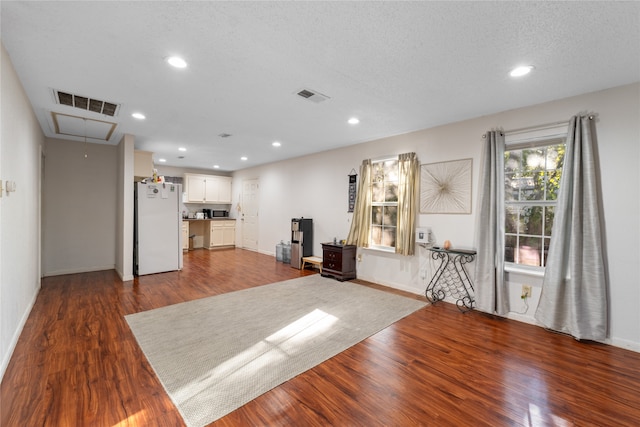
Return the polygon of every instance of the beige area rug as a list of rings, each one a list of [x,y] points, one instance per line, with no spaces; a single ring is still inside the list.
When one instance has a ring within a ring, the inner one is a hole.
[[[317,275],[312,275],[129,315],[126,319],[138,342],[170,397],[189,426],[204,426],[218,419],[273,388],[328,359],[426,305],[424,302],[347,282],[340,282]]]

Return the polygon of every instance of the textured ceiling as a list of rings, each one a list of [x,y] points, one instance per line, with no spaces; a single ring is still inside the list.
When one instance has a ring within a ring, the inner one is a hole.
[[[117,144],[125,133],[134,135],[136,148],[154,152],[154,159],[167,158],[167,165],[211,169],[214,163],[229,171],[344,146],[638,81],[640,77],[640,2],[133,2],[25,2],[1,1],[2,38],[43,129],[47,136],[69,139],[75,138],[55,134],[52,112],[117,123],[107,143]],[[55,103],[54,89],[120,105],[116,117],[111,117]],[[507,76],[511,67],[532,63],[536,68],[531,75],[516,80]],[[317,104],[295,94],[302,89],[312,89],[330,98]],[[163,59],[171,55],[181,55],[190,65],[181,71],[167,66]],[[130,116],[135,110],[146,114],[146,120],[138,121]],[[350,116],[360,117],[360,125],[346,124]],[[279,149],[270,145],[275,139],[283,143]]]

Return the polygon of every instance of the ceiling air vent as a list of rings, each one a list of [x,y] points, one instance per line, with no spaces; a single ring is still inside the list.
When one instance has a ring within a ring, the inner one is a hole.
[[[304,98],[309,98],[314,95],[314,93],[308,90],[300,90],[302,91],[298,92],[298,95]]]
[[[302,89],[298,91],[295,93],[299,96],[315,103],[319,103],[327,100],[330,99],[329,97],[320,93],[319,92],[308,89]]]
[[[54,90],[54,95],[56,100],[59,104],[78,108],[86,111],[90,111],[112,117],[116,115],[119,109],[119,104],[109,102],[72,94],[65,92]]]

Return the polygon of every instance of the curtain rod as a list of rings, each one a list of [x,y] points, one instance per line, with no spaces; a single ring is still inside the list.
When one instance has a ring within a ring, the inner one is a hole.
[[[526,127],[504,131],[501,132],[501,135],[511,134],[518,133],[526,131],[541,130],[547,128],[555,127],[557,126],[568,125],[570,121],[563,121],[559,122],[553,122],[545,124]],[[595,115],[588,115],[589,120],[593,120]],[[481,136],[486,139],[486,133]]]
[[[540,130],[548,128],[556,127],[561,126],[568,125],[570,121],[563,121],[561,122],[555,122],[539,125],[525,127],[516,129],[508,130],[503,132],[505,135],[510,134],[518,133],[526,131]]]

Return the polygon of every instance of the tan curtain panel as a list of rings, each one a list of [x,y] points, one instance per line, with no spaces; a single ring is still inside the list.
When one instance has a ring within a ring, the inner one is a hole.
[[[364,159],[360,168],[360,180],[356,197],[356,201],[350,229],[346,242],[347,244],[362,247],[368,247],[369,243],[369,237],[371,222],[371,209],[372,201],[370,185],[371,185],[371,174],[372,164],[370,159]]]
[[[419,176],[419,164],[416,153],[406,153],[399,156],[398,167],[398,207],[396,237],[396,253],[403,255],[414,255],[415,247],[415,221],[418,202]]]

